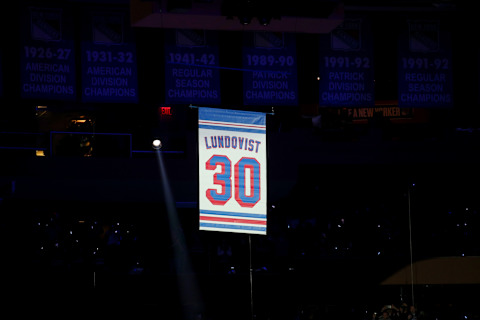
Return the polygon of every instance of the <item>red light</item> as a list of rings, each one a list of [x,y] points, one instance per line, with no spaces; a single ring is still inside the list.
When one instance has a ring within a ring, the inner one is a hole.
[[[162,106],[158,107],[158,114],[160,121],[168,121],[168,122],[173,120],[173,112],[172,107],[168,106]]]
[[[171,107],[161,107],[161,113],[160,111],[161,116],[172,116],[171,109]]]

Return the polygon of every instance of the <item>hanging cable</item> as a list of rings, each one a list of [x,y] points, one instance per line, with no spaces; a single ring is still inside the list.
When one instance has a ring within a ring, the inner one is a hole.
[[[251,241],[251,237],[250,233],[248,237],[249,243],[249,263],[250,281],[250,300],[251,312],[251,316],[252,320],[256,317],[254,317],[253,298],[253,271],[252,266]]]
[[[411,283],[411,289],[412,305],[415,305],[414,296],[414,285],[413,258],[413,253],[412,236],[411,205],[411,187],[415,186],[415,184],[412,184],[408,189],[408,205],[409,225],[409,235],[410,255],[410,263]]]

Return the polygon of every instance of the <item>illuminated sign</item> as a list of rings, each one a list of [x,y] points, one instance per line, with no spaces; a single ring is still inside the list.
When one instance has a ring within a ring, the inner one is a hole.
[[[171,107],[160,107],[160,114],[163,116],[172,116],[172,114]]]

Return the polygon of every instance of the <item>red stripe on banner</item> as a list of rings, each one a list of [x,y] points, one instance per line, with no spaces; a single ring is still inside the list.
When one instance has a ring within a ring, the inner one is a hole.
[[[228,218],[214,217],[204,216],[200,216],[200,220],[213,221],[223,222],[238,223],[245,223],[262,225],[266,225],[266,221],[264,220],[256,220],[246,219]]]
[[[232,123],[218,122],[214,122],[202,120],[199,120],[199,123],[202,124],[220,125],[237,127],[241,127],[258,128],[265,128],[265,126],[259,125],[254,125],[238,124]]]

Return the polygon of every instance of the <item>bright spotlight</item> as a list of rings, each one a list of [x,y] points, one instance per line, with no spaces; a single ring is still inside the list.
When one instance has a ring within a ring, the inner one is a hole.
[[[154,141],[153,139],[152,146],[155,150],[156,150],[160,149],[162,146],[162,144],[160,140],[159,139],[155,139]]]

